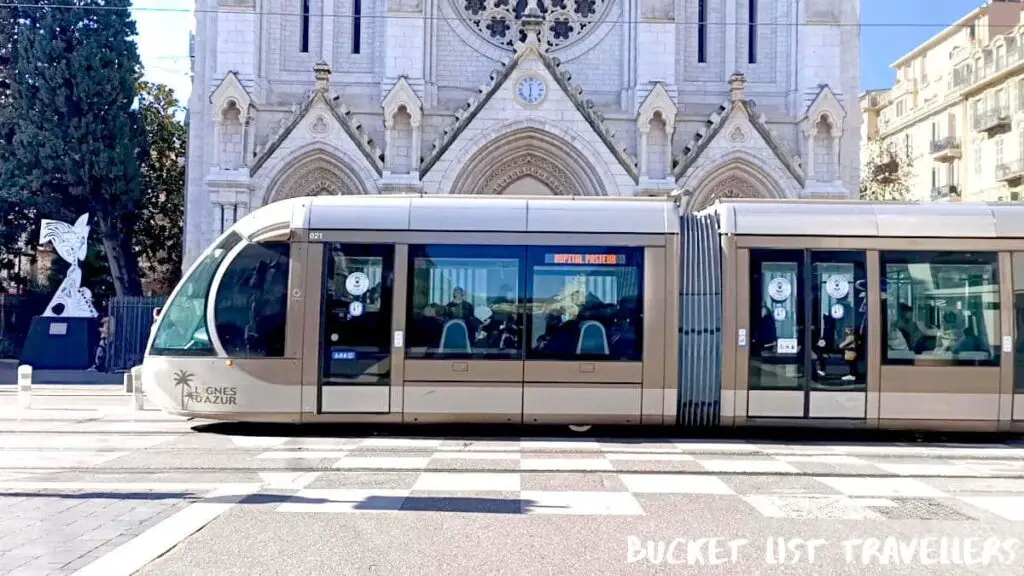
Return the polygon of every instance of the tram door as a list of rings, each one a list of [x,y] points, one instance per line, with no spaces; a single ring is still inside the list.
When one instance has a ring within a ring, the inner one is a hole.
[[[867,362],[867,283],[864,251],[849,251],[751,249],[749,255],[749,288],[750,302],[748,324],[750,333],[747,416],[751,418],[829,418],[862,419],[866,418]]]
[[[390,409],[391,363],[391,335],[394,282],[394,245],[326,243],[324,248],[323,285],[320,338],[319,413],[388,413]]]

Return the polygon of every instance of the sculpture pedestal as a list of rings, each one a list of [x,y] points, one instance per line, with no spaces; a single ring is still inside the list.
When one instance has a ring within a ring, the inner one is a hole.
[[[38,316],[34,317],[21,354],[20,363],[30,365],[36,370],[78,369],[82,370],[90,368],[94,362],[94,354],[99,342],[98,318],[67,318]]]

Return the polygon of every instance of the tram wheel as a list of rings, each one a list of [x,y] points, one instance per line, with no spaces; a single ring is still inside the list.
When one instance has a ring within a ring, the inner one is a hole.
[[[592,425],[569,425],[570,430],[577,433],[586,433],[592,429]]]

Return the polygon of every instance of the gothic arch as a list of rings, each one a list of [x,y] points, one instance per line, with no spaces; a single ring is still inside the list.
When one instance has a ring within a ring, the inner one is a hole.
[[[271,182],[267,187],[263,200],[264,205],[286,199],[306,196],[329,195],[363,195],[372,193],[364,184],[358,174],[335,156],[323,150],[316,150],[302,155],[290,162]]]
[[[543,184],[555,195],[604,196],[609,194],[601,177],[588,159],[572,144],[560,137],[537,128],[522,128],[491,140],[478,149],[465,163],[451,185],[450,194],[467,194],[498,195],[522,179],[531,178]]]
[[[764,199],[780,199],[788,197],[773,179],[758,167],[743,160],[734,160],[723,165],[702,179],[694,191],[687,206],[688,211],[696,212],[711,206],[716,200],[735,198]]]

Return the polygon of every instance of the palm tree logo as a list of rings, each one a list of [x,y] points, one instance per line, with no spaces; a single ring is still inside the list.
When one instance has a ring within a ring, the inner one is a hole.
[[[194,375],[184,370],[180,370],[174,374],[174,387],[181,389],[181,405],[183,410],[188,408],[189,403],[195,398],[195,392],[192,383]]]

